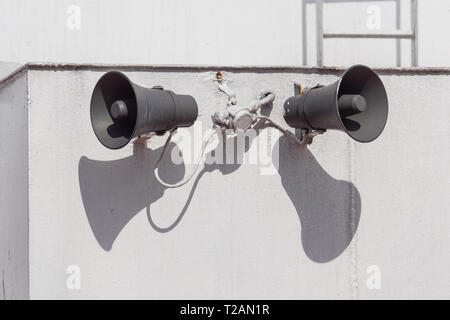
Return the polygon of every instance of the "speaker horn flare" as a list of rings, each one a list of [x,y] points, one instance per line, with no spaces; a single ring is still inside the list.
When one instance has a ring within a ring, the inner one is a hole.
[[[187,127],[192,125],[198,117],[198,107],[194,97],[187,95],[178,95],[171,91],[162,89],[161,87],[147,88],[134,84],[123,74],[116,71],[105,73],[96,84],[91,98],[90,111],[92,127],[99,141],[106,147],[112,149],[119,149],[123,147],[136,137],[154,132],[159,133],[171,130],[180,127]]]
[[[284,105],[284,118],[289,125],[295,128],[311,130],[322,130],[333,129],[345,132],[352,138],[360,142],[370,142],[376,139],[383,131],[387,121],[388,113],[388,100],[385,88],[381,80],[373,70],[363,65],[355,65],[346,70],[341,78],[333,84],[326,86],[318,86],[303,90],[302,94],[289,98]]]

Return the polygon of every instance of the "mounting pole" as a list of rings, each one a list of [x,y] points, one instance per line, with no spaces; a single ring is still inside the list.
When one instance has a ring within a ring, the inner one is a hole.
[[[416,0],[411,0],[411,29],[414,36],[411,40],[411,63],[412,67],[417,67],[418,65],[418,1]]]
[[[317,46],[316,50],[317,64],[319,66],[323,66],[323,42],[324,38],[323,29],[323,0],[316,0],[316,38]]]

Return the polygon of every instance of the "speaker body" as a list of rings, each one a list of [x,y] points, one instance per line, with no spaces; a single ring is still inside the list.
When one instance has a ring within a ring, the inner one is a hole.
[[[198,113],[198,107],[194,97],[187,95],[178,95],[171,91],[160,88],[147,88],[134,84],[123,74],[116,71],[106,73],[100,78],[95,87],[91,98],[90,111],[92,127],[99,141],[106,147],[112,149],[119,149],[123,147],[136,137],[154,132],[161,133],[179,127],[189,127],[196,121]]]
[[[373,70],[363,65],[355,65],[346,70],[341,79],[328,86],[318,86],[304,90],[300,95],[289,98],[284,105],[284,118],[289,125],[295,128],[313,130],[324,130],[331,129],[343,131],[358,142],[370,142],[376,139],[382,132],[386,124],[388,115],[388,98],[383,83]]]

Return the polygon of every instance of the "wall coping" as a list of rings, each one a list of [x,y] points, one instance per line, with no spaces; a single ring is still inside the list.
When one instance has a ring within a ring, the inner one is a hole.
[[[110,70],[146,72],[155,71],[200,72],[198,71],[221,71],[244,72],[255,72],[298,73],[333,74],[340,74],[347,68],[343,67],[332,67],[328,66],[322,67],[298,66],[286,66],[272,65],[264,66],[224,65],[143,65],[118,64],[60,63],[52,63],[30,62],[23,65],[2,79],[0,81],[1,86],[8,82],[13,80],[30,70],[35,71],[106,71]],[[450,75],[450,68],[444,67],[421,67],[411,68],[413,67],[403,68],[394,67],[392,68],[373,68],[376,72],[382,75],[390,74],[407,75]]]

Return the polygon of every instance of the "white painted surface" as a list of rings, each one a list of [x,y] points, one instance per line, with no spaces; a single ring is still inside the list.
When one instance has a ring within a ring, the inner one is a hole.
[[[23,63],[33,61],[98,63],[149,64],[279,65],[315,65],[315,9],[314,0],[257,0],[241,1],[197,0],[193,1],[171,0],[136,0],[132,1],[112,0],[42,0],[38,1],[16,0],[0,0],[0,61],[15,61]],[[325,2],[324,10],[325,28],[333,30],[379,31],[383,32],[395,29],[409,30],[410,26],[409,0],[363,1],[331,0]],[[404,39],[398,46],[396,40],[362,40],[330,39],[325,41],[325,65],[348,66],[357,63],[363,63],[373,66],[410,66],[410,42]],[[450,44],[447,40],[450,35],[450,2],[445,0],[419,0],[419,66],[450,66]],[[373,22],[374,6],[379,9],[379,24]],[[79,24],[76,19],[77,11],[72,9],[74,5],[80,9]]]
[[[450,118],[450,104],[447,92],[450,90],[450,76],[430,76],[385,77],[384,81],[388,89],[390,104],[389,122],[378,144],[360,145],[355,149],[355,184],[362,195],[362,220],[358,233],[358,243],[359,271],[361,277],[367,277],[366,266],[372,264],[378,264],[382,270],[383,277],[382,291],[369,291],[363,282],[361,289],[361,298],[385,298],[387,293],[389,298],[423,298],[448,299],[450,291],[450,275],[448,271],[450,260],[449,242],[450,212],[450,128],[447,123]]]
[[[27,135],[28,131],[27,104],[27,73],[6,85],[0,86],[0,177],[0,299],[24,299],[28,297],[29,290],[28,285],[29,268],[28,251],[28,189],[28,142]]]
[[[30,295],[34,298],[44,297],[77,298],[232,298],[323,297],[334,298],[350,296],[351,289],[347,270],[350,259],[348,251],[330,264],[318,264],[308,258],[302,249],[299,217],[277,174],[264,177],[257,166],[222,166],[204,174],[199,181],[185,215],[177,228],[164,235],[152,229],[146,216],[145,205],[151,201],[151,212],[158,226],[169,226],[176,218],[188,199],[192,184],[183,189],[164,191],[156,182],[151,170],[159,151],[148,151],[139,159],[132,156],[132,145],[114,153],[101,146],[93,134],[89,119],[89,104],[91,91],[102,72],[31,72],[30,77],[31,94],[30,117],[35,119],[30,124],[30,199],[31,213],[30,246],[31,272]],[[205,125],[210,125],[209,114],[225,106],[225,97],[219,94],[213,82],[204,79],[214,73],[185,73],[181,79],[178,73],[137,73],[128,74],[141,85],[161,84],[178,92],[195,92]],[[240,102],[250,102],[266,84],[277,90],[279,103],[291,93],[290,76],[276,75],[261,81],[266,76],[255,74],[232,74]],[[320,241],[311,254],[325,255],[324,260],[336,255],[328,246],[320,253],[320,243],[334,241],[345,242],[345,219],[337,222],[330,240],[317,239],[313,235],[308,239]],[[65,268],[72,264],[80,265],[83,274],[82,291],[68,291],[65,285]],[[314,177],[331,187],[335,180],[328,176],[308,151],[303,151],[305,161],[312,166]],[[333,157],[345,159],[346,140],[337,134],[329,140]],[[348,179],[346,161],[328,171],[337,179]],[[336,204],[344,215],[348,188],[333,191],[340,200]],[[169,179],[181,178],[183,168],[177,168]],[[298,164],[293,153],[286,165],[293,168]],[[296,175],[308,176],[307,168],[300,166]],[[286,172],[286,183],[292,184],[291,173]],[[314,286],[304,285],[313,280],[322,283]],[[277,196],[279,202],[266,200]],[[236,200],[223,203],[227,198]]]
[[[21,66],[19,63],[7,62],[0,62],[0,79],[2,79],[7,76],[13,72]]]
[[[342,133],[330,132],[321,137],[307,150],[280,142],[280,170],[273,175],[261,175],[260,167],[253,165],[209,167],[197,182],[176,190],[163,190],[152,175],[152,167],[160,150],[162,139],[154,139],[147,150],[137,149],[134,154],[132,144],[119,151],[106,150],[95,138],[89,121],[89,104],[92,88],[103,72],[87,71],[29,71],[29,90],[31,102],[29,107],[30,237],[30,298],[267,298],[449,298],[450,278],[448,272],[450,239],[448,232],[450,226],[449,209],[450,172],[447,165],[450,159],[447,94],[450,84],[449,75],[423,75],[385,74],[382,78],[389,94],[390,110],[389,122],[383,135],[373,143],[365,145],[353,143]],[[214,73],[210,72],[126,72],[132,80],[145,87],[160,84],[179,93],[191,93],[197,98],[205,127],[210,124],[209,115],[224,106],[225,100],[210,79]],[[292,94],[291,79],[308,85],[335,81],[335,76],[303,72],[225,72],[225,78],[232,79],[240,102],[251,102],[262,88],[273,89],[277,97],[272,112],[274,118],[281,121],[280,109],[285,99]],[[175,229],[161,234],[150,225],[145,208],[149,202],[151,216],[160,227],[167,227],[175,220],[188,201],[186,213]],[[66,268],[74,264],[81,268],[81,290],[68,290]],[[381,290],[368,290],[366,268],[372,265],[380,266],[381,273]],[[165,161],[165,179],[175,183],[190,166],[173,167]],[[351,224],[358,232],[352,237]],[[254,143],[264,140],[261,134]]]
[[[151,150],[133,152],[132,146],[112,153],[97,142],[90,126],[88,109],[91,91],[102,71],[30,72],[0,89],[0,152],[0,179],[7,182],[0,185],[0,297],[9,298],[311,298],[449,298],[450,192],[449,102],[450,75],[383,75],[390,98],[389,124],[380,139],[368,145],[353,144],[343,133],[329,133],[319,139],[306,151],[281,143],[281,170],[275,175],[262,176],[259,166],[218,166],[203,174],[196,184],[177,190],[162,190],[150,172],[163,140],[152,141]],[[312,0],[193,1],[49,0],[0,0],[0,61],[53,61],[136,64],[315,65],[315,8]],[[325,1],[325,29],[353,29],[367,32],[368,6],[378,5],[381,15],[379,31],[409,28],[409,1],[332,1]],[[381,40],[325,40],[325,65],[350,65],[359,62],[374,66],[409,66],[409,41]],[[445,0],[419,1],[419,66],[448,66],[450,62],[450,2]],[[225,99],[210,80],[212,72],[128,72],[133,81],[143,85],[161,84],[178,92],[192,93],[199,103],[205,128],[210,122],[209,115],[223,106]],[[334,81],[335,76],[281,72],[244,72],[224,73],[232,79],[240,101],[251,102],[262,88],[274,89],[277,97],[272,115],[281,121],[280,107],[285,98],[292,94],[291,79],[308,84]],[[177,227],[168,233],[160,233],[151,227],[144,208],[151,201],[150,213],[157,224],[164,227],[174,222],[189,198],[186,212]],[[68,290],[66,269],[73,264],[81,268],[81,290]],[[372,265],[380,266],[381,290],[367,289],[367,268]],[[80,6],[80,29],[68,29],[69,6]],[[172,183],[191,167],[166,168]],[[0,79],[17,67],[16,63],[0,63]],[[351,220],[358,228],[355,236],[351,237]],[[399,16],[395,14],[396,3],[401,3]],[[28,91],[31,105],[26,110]]]

